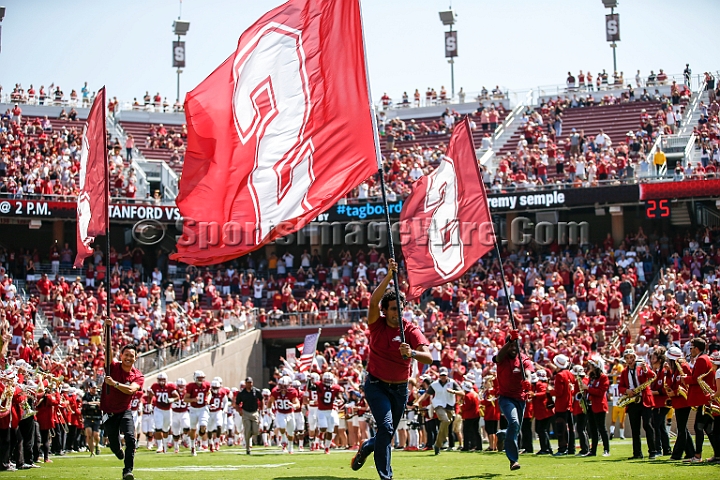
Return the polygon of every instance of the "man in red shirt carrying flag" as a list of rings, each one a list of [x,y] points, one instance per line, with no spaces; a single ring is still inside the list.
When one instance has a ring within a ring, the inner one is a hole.
[[[510,462],[510,470],[520,469],[518,443],[518,434],[521,428],[525,410],[527,394],[531,389],[531,383],[526,380],[534,370],[532,361],[524,354],[520,353],[518,340],[519,334],[517,330],[513,329],[508,336],[505,344],[492,360],[497,364],[498,398],[499,407],[508,422],[505,443],[505,453]]]

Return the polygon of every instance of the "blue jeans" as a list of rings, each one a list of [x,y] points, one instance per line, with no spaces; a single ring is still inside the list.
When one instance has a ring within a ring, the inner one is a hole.
[[[525,406],[525,402],[520,400],[502,396],[499,396],[499,407],[508,422],[505,441],[505,449],[506,455],[511,463],[517,462],[519,457],[518,442],[518,435],[521,428]]]
[[[367,455],[373,451],[376,468],[381,479],[386,480],[392,478],[391,453],[394,435],[405,409],[408,396],[407,383],[399,384],[388,384],[377,379],[368,374],[365,384],[365,393],[367,401],[376,423],[376,435],[365,442],[362,446],[363,453]]]

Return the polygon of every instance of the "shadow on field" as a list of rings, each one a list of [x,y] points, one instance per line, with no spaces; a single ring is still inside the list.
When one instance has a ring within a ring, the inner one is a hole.
[[[325,476],[318,476],[308,477],[304,475],[298,475],[300,476],[288,477],[276,477],[272,480],[296,480],[301,479],[312,478],[312,480],[362,480],[357,477],[347,477]]]
[[[453,477],[446,480],[465,480],[486,479],[493,479],[491,478],[502,476],[499,474],[489,473],[485,473],[483,474],[475,475],[459,477]]]

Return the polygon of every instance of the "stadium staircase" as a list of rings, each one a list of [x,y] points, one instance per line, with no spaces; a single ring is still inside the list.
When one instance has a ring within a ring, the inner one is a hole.
[[[587,135],[594,136],[600,133],[602,128],[615,144],[625,140],[628,131],[636,131],[639,127],[640,112],[644,109],[652,116],[659,108],[660,102],[651,102],[636,102],[611,105],[582,107],[565,109],[563,113],[563,122],[561,139],[567,138],[574,127],[578,132],[583,131]],[[514,153],[518,143],[521,139],[522,131],[516,131],[506,144],[498,152],[499,156]]]
[[[132,134],[135,140],[135,146],[133,149],[133,158],[132,163],[136,170],[141,172],[149,188],[156,187],[162,191],[162,198],[165,200],[173,200],[177,197],[179,186],[179,175],[181,171],[181,164],[178,171],[171,168],[164,158],[158,158],[150,156],[146,156],[146,152],[165,152],[165,150],[141,148],[137,145],[144,144],[144,140],[150,127],[149,123],[142,133],[130,132],[125,129],[123,125],[136,125],[130,122],[121,122],[110,116],[108,118],[108,131],[124,145],[127,139],[128,134]],[[169,163],[170,156],[169,154],[166,159]]]

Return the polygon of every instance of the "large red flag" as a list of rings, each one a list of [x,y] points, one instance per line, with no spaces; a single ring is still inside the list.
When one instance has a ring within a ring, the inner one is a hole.
[[[426,289],[452,281],[460,277],[484,255],[492,249],[494,240],[490,214],[486,193],[478,167],[469,122],[467,118],[455,127],[445,156],[436,170],[416,182],[401,211],[400,238],[408,272],[409,287],[408,298],[413,299],[419,297]]]
[[[83,129],[80,163],[79,185],[80,189],[77,201],[77,255],[73,267],[81,269],[84,259],[92,255],[93,251],[91,245],[97,235],[105,235],[108,227],[108,212],[109,198],[106,125],[105,108],[105,87],[102,87],[96,96]]]
[[[250,252],[264,244],[301,228],[378,170],[365,66],[359,0],[292,0],[268,13],[241,35],[236,52],[187,96],[185,104],[188,140],[177,204],[184,219],[183,233],[174,259],[197,265],[220,263]]]

